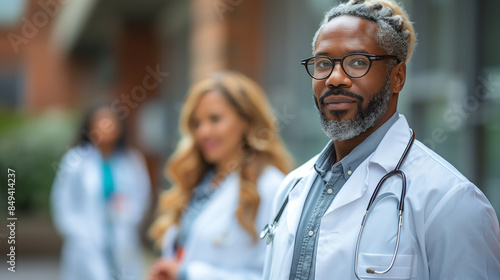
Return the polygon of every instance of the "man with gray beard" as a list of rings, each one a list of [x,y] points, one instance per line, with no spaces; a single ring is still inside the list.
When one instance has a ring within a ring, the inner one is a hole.
[[[360,100],[358,104],[357,113],[353,119],[340,120],[332,119],[328,119],[325,112],[321,110],[318,104],[318,100],[314,97],[314,101],[320,115],[321,125],[324,132],[332,141],[342,141],[354,138],[369,128],[373,127],[375,123],[387,110],[387,104],[391,96],[390,79],[388,75],[384,88],[374,95],[369,101],[364,110],[361,105],[365,99],[362,95],[347,91],[342,89],[330,88],[321,95],[319,99],[319,103],[323,107],[325,98],[332,95],[340,95],[351,96]],[[332,110],[331,113],[339,117],[341,115],[346,113],[346,111],[338,110]]]
[[[273,208],[272,218],[260,235],[268,241],[264,279],[280,280],[373,279],[500,279],[500,231],[497,217],[491,205],[482,192],[449,163],[417,140],[405,117],[397,112],[397,101],[406,81],[406,64],[410,59],[415,41],[415,33],[406,13],[395,3],[389,0],[352,0],[329,10],[313,39],[313,56],[300,61],[312,80],[313,96],[324,132],[331,140],[321,153],[288,175],[280,187]]]

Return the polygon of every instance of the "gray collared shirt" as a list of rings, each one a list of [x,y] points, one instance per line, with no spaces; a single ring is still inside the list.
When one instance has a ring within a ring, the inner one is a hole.
[[[367,157],[373,153],[389,129],[398,120],[398,112],[397,112],[383,124],[345,157],[340,161],[336,163],[335,147],[331,140],[321,153],[314,167],[319,176],[317,176],[307,196],[297,229],[292,263],[289,280],[310,280],[314,279],[317,244],[321,219],[339,191],[355,170]]]

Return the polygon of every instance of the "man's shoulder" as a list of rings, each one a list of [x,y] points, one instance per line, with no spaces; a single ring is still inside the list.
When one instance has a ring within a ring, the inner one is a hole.
[[[431,149],[426,146],[422,143],[417,140],[415,143],[416,149],[414,149],[414,153],[411,161],[408,162],[411,168],[412,172],[422,172],[426,173],[431,172],[434,174],[439,174],[435,180],[440,178],[446,180],[452,180],[458,183],[463,183],[470,182],[458,169],[445,159]],[[432,177],[431,175],[426,177]]]
[[[266,166],[259,176],[257,181],[257,185],[259,194],[266,196],[273,197],[277,192],[279,187],[285,176],[277,167],[270,165]]]
[[[484,196],[480,189],[467,178],[450,163],[419,141],[415,141],[415,144],[411,151],[407,161],[403,164],[402,169],[405,173],[408,181],[407,198],[416,201],[425,201],[425,208],[428,213],[432,213],[437,209],[447,208],[449,207],[454,208],[457,199],[466,199],[471,206],[476,204],[478,197]],[[466,192],[470,194],[474,193],[476,195],[467,195],[463,197]]]

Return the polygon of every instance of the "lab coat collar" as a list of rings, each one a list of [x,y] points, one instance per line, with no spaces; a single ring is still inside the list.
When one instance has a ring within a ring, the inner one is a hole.
[[[374,170],[371,170],[374,164],[378,165],[388,172],[394,169],[410,138],[410,128],[404,116],[400,115],[398,119],[390,128],[382,140],[373,154],[362,162],[359,167],[352,174],[335,198],[325,214],[326,216],[333,211],[362,197],[369,187],[370,177],[375,175]],[[301,180],[289,194],[289,203],[287,207],[287,227],[290,234],[294,236],[296,232],[298,224],[305,200],[315,179],[318,174],[314,168],[314,163],[318,160],[318,155],[290,174],[292,178],[302,178]],[[290,189],[294,181],[287,182],[288,190]],[[384,175],[377,173],[380,177]]]
[[[231,172],[220,182],[216,190],[206,205],[200,216],[215,217],[220,216],[220,201],[227,201],[228,203],[235,203],[232,197],[238,197],[238,193],[240,189],[239,176],[237,172]],[[197,219],[197,221],[205,221],[207,224],[203,226],[208,226],[212,219]],[[219,195],[225,198],[223,199],[218,199]],[[229,208],[230,208],[230,205],[225,205]],[[207,174],[205,175],[212,176],[211,174]],[[208,177],[204,179],[209,179]]]
[[[306,168],[301,167],[300,172],[295,173],[295,178],[303,177],[293,190],[290,191],[289,196],[289,200],[286,213],[287,229],[290,236],[295,236],[306,198],[318,174],[314,168],[314,161],[309,161]],[[328,209],[325,213],[326,215],[338,208],[350,203],[355,200],[360,198],[366,191],[368,185],[365,183],[365,179],[367,171],[365,168],[357,168],[349,179],[339,192]],[[288,183],[288,189],[293,186],[293,181]],[[362,166],[366,160],[360,165]],[[304,173],[308,170],[307,174]]]
[[[404,116],[399,115],[399,119],[394,124],[388,131],[373,154],[364,161],[359,167],[355,171],[340,191],[326,212],[325,216],[337,209],[354,201],[361,198],[366,193],[369,188],[373,190],[375,186],[374,183],[379,181],[383,175],[395,169],[398,162],[406,147],[411,135],[409,126]],[[375,168],[377,166],[380,168]]]
[[[383,168],[387,172],[394,170],[406,147],[411,136],[410,128],[406,119],[403,115],[399,115],[399,118],[393,126],[388,131],[370,159],[370,164],[376,164]]]
[[[353,173],[339,192],[328,209],[325,213],[326,216],[331,212],[362,197],[370,186],[371,176],[382,177],[384,174],[373,169],[373,164],[379,165],[384,168],[386,173],[394,169],[410,138],[410,131],[406,120],[403,115],[399,115],[399,119],[392,125],[372,155],[365,159]]]

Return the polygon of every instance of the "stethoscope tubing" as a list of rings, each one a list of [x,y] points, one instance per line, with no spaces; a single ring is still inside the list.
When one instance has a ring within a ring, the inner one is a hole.
[[[400,169],[410,150],[415,140],[415,132],[411,129],[411,137],[399,161],[394,170],[384,175],[379,182],[376,187],[371,197],[361,223],[360,231],[358,235],[355,252],[355,258],[354,269],[355,275],[357,279],[361,279],[357,273],[358,261],[359,250],[359,246],[361,239],[362,234],[372,206],[384,182],[389,178],[395,175],[399,175],[402,180],[402,188],[398,208],[398,213],[399,217],[397,238],[394,253],[391,262],[388,268],[382,271],[377,271],[371,268],[367,268],[365,272],[372,274],[384,274],[391,270],[394,264],[397,254],[399,248],[402,224],[403,221],[402,216],[404,209],[404,202],[406,195],[406,190],[407,182],[405,173]]]

